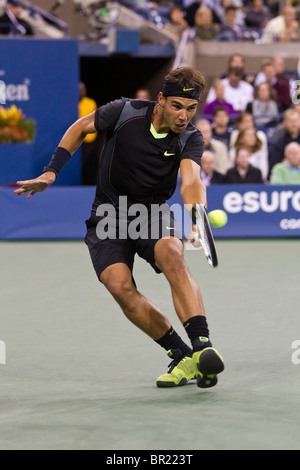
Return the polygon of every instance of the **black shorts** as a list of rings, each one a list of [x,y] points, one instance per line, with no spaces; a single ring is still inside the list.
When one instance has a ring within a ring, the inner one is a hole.
[[[116,263],[123,263],[127,265],[132,273],[135,254],[137,254],[148,262],[157,273],[161,272],[155,264],[154,251],[155,244],[162,238],[171,237],[175,237],[182,240],[182,234],[175,220],[173,213],[167,205],[163,205],[163,210],[155,211],[150,213],[148,217],[141,220],[137,223],[137,219],[129,218],[126,221],[122,220],[122,230],[120,229],[121,223],[117,223],[115,229],[115,233],[104,238],[101,223],[104,222],[104,217],[101,218],[93,216],[86,221],[87,231],[85,241],[88,247],[93,265],[98,279],[100,275],[107,267]],[[131,229],[137,227],[136,232],[132,234]],[[124,225],[128,227],[124,231]],[[138,231],[139,237],[135,236]]]

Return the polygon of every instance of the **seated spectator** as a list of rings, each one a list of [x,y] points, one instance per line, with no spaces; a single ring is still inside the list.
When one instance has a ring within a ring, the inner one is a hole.
[[[187,22],[190,27],[195,27],[195,19],[196,13],[198,9],[205,6],[209,6],[212,12],[213,16],[213,23],[216,24],[220,24],[221,22],[220,18],[216,15],[214,7],[214,2],[210,2],[209,0],[195,0],[190,3],[184,8],[185,12],[185,18]]]
[[[278,42],[290,42],[299,41],[300,37],[299,32],[299,24],[296,18],[296,9],[292,6],[285,6],[282,11],[280,15],[276,17],[271,19],[266,25],[263,31],[261,42],[263,44]]]
[[[275,75],[277,78],[277,79],[286,81],[290,83],[291,82],[291,78],[290,77],[286,72],[286,66],[284,58],[277,56],[273,58],[273,63],[275,71]]]
[[[292,142],[296,142],[300,145],[300,117],[297,111],[293,109],[288,109],[284,114],[283,124],[283,128],[276,138],[275,137],[274,143],[270,152],[270,169],[272,169],[274,165],[281,162],[283,158],[284,154],[284,150],[287,145]]]
[[[229,57],[227,65],[227,69],[225,74],[222,74],[221,78],[226,78],[228,75],[230,70],[236,68],[241,70],[242,74],[242,79],[248,83],[252,84],[253,86],[255,75],[251,73],[250,74],[245,72],[246,64],[246,57],[239,53],[234,53],[229,56]]]
[[[6,10],[4,14],[0,18],[0,35],[12,35],[31,36],[33,35],[33,31],[30,25],[24,20],[20,18],[21,11],[18,0],[8,0]]]
[[[268,82],[272,86],[276,93],[275,100],[278,106],[279,112],[285,111],[291,104],[291,100],[290,87],[289,83],[285,80],[279,79],[276,75],[276,70],[274,64],[272,60],[266,59],[268,60],[263,61],[261,67],[261,71],[256,78],[255,82],[255,86],[257,86],[262,82]]]
[[[243,129],[250,127],[255,127],[254,124],[254,120],[252,114],[249,113],[245,111],[246,112],[242,112],[237,120],[236,125],[238,127],[231,132],[230,141],[230,149],[234,146],[238,136],[239,132]],[[257,134],[257,135],[262,142],[264,147],[268,146],[267,136],[266,135],[263,131],[259,130],[258,129]]]
[[[185,17],[185,13],[180,7],[175,5],[176,6],[172,7],[169,13],[169,23],[166,23],[165,26],[166,29],[176,30],[177,34],[180,36],[184,30],[188,28],[189,26],[187,21]]]
[[[279,184],[277,185],[286,184],[296,185],[300,184],[300,146],[297,142],[292,142],[285,147],[284,152],[284,159],[281,163],[277,163],[272,169],[270,179],[270,184]]]
[[[244,21],[246,26],[251,29],[256,30],[259,34],[266,25],[266,23],[270,20],[272,16],[270,11],[268,7],[264,5],[263,0],[250,0],[250,6],[246,9]]]
[[[268,147],[263,145],[263,143],[260,139],[256,130],[254,127],[248,127],[239,131],[236,141],[233,147],[229,150],[230,160],[232,164],[234,164],[238,148],[242,146],[248,150],[249,154],[249,163],[260,170],[262,174],[264,181],[266,181],[268,177],[269,172],[268,153]]]
[[[221,142],[217,140],[212,138],[212,131],[211,126],[208,120],[204,119],[199,119],[195,124],[196,128],[201,131],[204,140],[205,146],[205,150],[209,150],[214,153],[215,161],[215,170],[220,173],[224,175],[230,167],[230,161],[228,152],[226,146]]]
[[[202,40],[214,40],[219,33],[219,27],[213,21],[213,17],[212,10],[208,7],[203,6],[199,8],[196,12],[195,17],[195,25],[196,37]]]
[[[230,117],[228,112],[225,107],[216,107],[213,113],[212,134],[213,138],[222,142],[226,145],[227,149],[229,150],[230,137],[231,133],[231,128],[229,127]]]
[[[215,170],[215,160],[214,153],[206,149],[203,153],[201,161],[201,179],[205,185],[207,187],[213,184],[222,184],[224,179],[224,176]]]
[[[247,104],[247,111],[251,113],[254,119],[255,127],[261,127],[274,126],[279,120],[280,116],[277,104],[274,99],[275,97],[275,91],[271,85],[267,82],[261,83],[255,88],[254,94],[254,98],[253,102]]]
[[[236,112],[245,111],[247,104],[253,100],[254,89],[251,85],[242,79],[242,71],[238,68],[230,69],[227,77],[222,80],[225,89],[224,94],[224,98],[226,102],[230,103]],[[211,88],[205,103],[210,103],[216,99],[215,92],[213,88]]]
[[[224,22],[221,28],[220,35],[219,33],[218,40],[221,41],[239,41],[243,39],[243,29],[238,23],[236,19],[237,11],[237,7],[233,6],[228,6],[225,10]]]
[[[220,24],[224,24],[226,7],[227,8],[232,6],[236,8],[236,14],[235,18],[236,24],[237,24],[241,27],[244,27],[244,23],[243,2],[242,0],[212,0],[212,1],[214,5],[214,10],[216,14],[220,20]]]
[[[228,170],[224,178],[224,184],[264,184],[261,171],[250,164],[250,154],[248,149],[244,147],[239,147],[236,152],[234,167]]]
[[[208,103],[206,103],[203,109],[202,114],[209,117],[213,115],[214,109],[221,106],[222,107],[226,108],[226,109],[228,113],[231,118],[236,118],[239,114],[238,112],[234,110],[233,106],[229,103],[225,101],[224,97],[225,89],[224,84],[221,79],[215,79],[214,83],[213,81],[213,86],[215,94],[215,98],[212,102]]]
[[[96,133],[92,133],[86,135],[81,147],[81,169],[82,185],[87,186],[96,185],[97,181],[98,168],[99,164],[99,143],[98,139],[99,135]],[[87,96],[87,89],[85,83],[81,82],[79,84],[79,97],[78,112],[79,118],[89,115],[97,109],[97,104],[95,100]]]

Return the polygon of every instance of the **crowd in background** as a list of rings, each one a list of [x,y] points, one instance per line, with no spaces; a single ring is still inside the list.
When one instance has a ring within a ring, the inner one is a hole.
[[[247,74],[245,59],[241,54],[233,54],[228,61],[228,66],[223,75],[215,78],[202,106],[201,114],[195,122],[196,127],[202,132],[205,143],[205,150],[202,161],[202,177],[206,184],[248,183],[273,184],[300,184],[300,91],[297,87],[298,72],[286,70],[284,59],[280,57],[263,60],[259,72],[254,74]],[[289,5],[279,11],[279,2],[268,0],[201,0],[162,0],[158,3],[140,1],[130,5],[142,14],[154,8],[165,12],[166,24],[170,24],[177,29],[180,35],[185,28],[194,28],[195,34],[200,40],[220,40],[224,41],[247,40],[258,40],[264,44],[274,41],[290,42],[299,40],[300,32],[296,7]],[[97,163],[94,150],[97,143],[96,136],[91,143],[87,141],[83,145],[86,163],[93,159],[92,172],[90,162],[88,168],[89,175],[83,178],[83,184],[95,184],[95,167]],[[19,13],[18,0],[8,0],[10,14],[18,18]],[[21,28],[26,29],[28,35],[34,34],[29,24],[19,18]],[[88,103],[85,91],[79,115],[84,115],[84,108]],[[129,7],[132,0],[121,0]]]
[[[220,41],[253,41],[264,44],[276,42],[295,42],[300,40],[299,14],[298,7],[290,3],[281,8],[282,3],[270,0],[158,0],[157,2],[126,0],[119,1],[133,9],[147,19],[158,23],[166,28],[175,30],[179,37],[186,28],[193,28],[195,36],[201,40]],[[153,9],[157,10],[157,15],[153,15]]]
[[[233,54],[228,60],[228,68],[223,76],[215,79],[209,91],[202,110],[202,115],[197,118],[195,125],[202,132],[205,143],[205,150],[202,162],[202,177],[206,184],[227,183],[300,184],[300,91],[297,87],[297,74],[286,70],[284,58],[278,57],[262,61],[260,71],[256,74],[245,74],[245,58],[240,54]]]

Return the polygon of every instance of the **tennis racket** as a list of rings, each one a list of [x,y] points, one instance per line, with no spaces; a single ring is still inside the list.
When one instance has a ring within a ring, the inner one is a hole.
[[[201,246],[203,250],[208,263],[212,267],[218,267],[218,259],[215,244],[207,214],[205,207],[202,203],[197,203],[194,208],[196,218],[197,230],[197,235],[193,244],[197,247]]]

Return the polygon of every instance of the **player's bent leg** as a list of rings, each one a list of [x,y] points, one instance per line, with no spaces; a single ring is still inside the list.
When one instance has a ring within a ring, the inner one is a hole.
[[[154,252],[156,264],[166,277],[170,285],[174,304],[177,314],[183,324],[190,318],[195,315],[201,315],[205,316],[203,302],[200,290],[197,284],[191,275],[183,256],[183,246],[181,241],[173,236],[169,238],[163,238],[156,243]]]
[[[171,239],[171,243],[166,239],[161,239],[156,245],[156,261],[158,266],[165,275],[169,282],[171,287],[175,309],[187,332],[192,343],[193,351],[193,361],[194,373],[197,378],[197,385],[201,388],[207,388],[216,385],[218,381],[218,374],[224,370],[224,362],[222,357],[217,350],[213,348],[208,336],[208,331],[205,312],[201,295],[200,290],[190,274],[187,266],[183,258],[183,249],[176,239]],[[193,332],[188,325],[194,323]],[[198,331],[198,336],[194,333]],[[172,363],[170,368],[172,373]]]
[[[100,279],[119,305],[128,319],[139,328],[154,340],[161,338],[171,327],[171,325],[166,316],[147,299],[137,291],[132,279],[132,273],[126,264],[122,263],[116,263],[106,268],[100,275]]]

